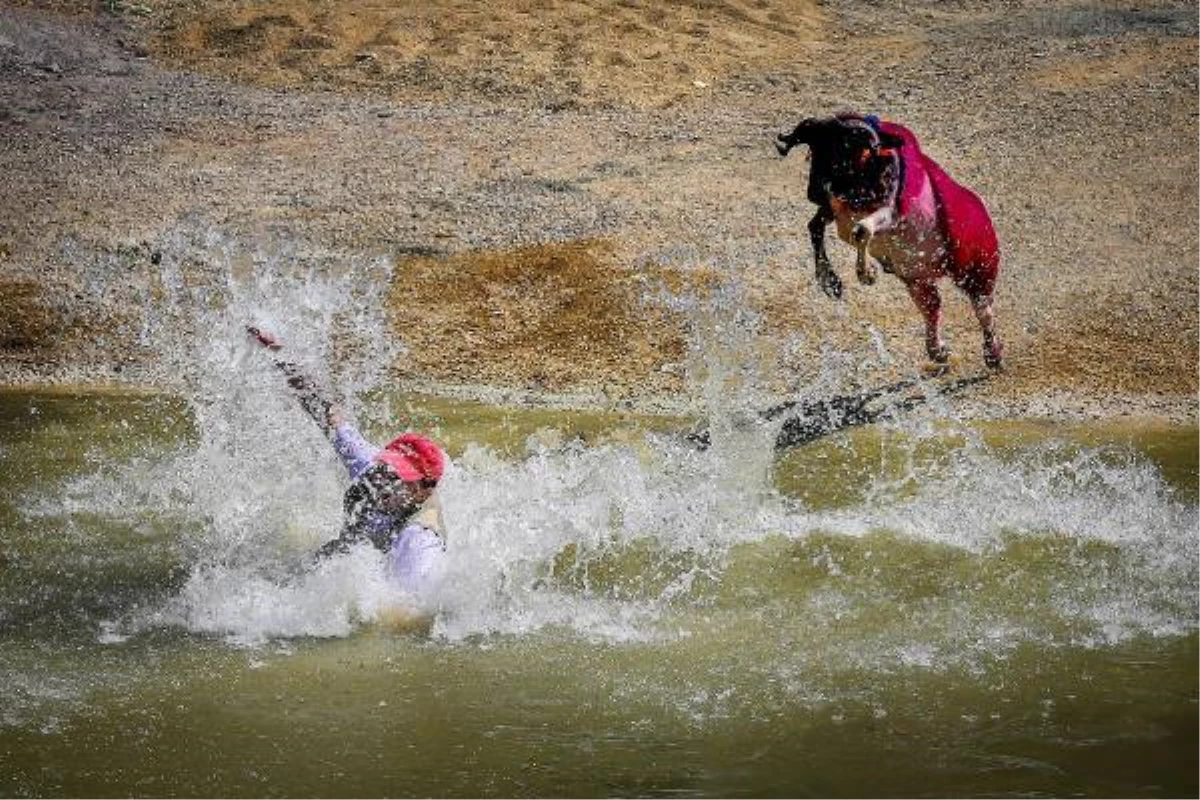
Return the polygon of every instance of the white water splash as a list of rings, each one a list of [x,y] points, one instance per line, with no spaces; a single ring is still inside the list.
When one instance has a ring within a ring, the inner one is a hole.
[[[536,451],[517,464],[494,459],[485,450],[468,451],[443,489],[454,566],[441,603],[445,612],[436,631],[451,639],[482,633],[523,633],[557,625],[619,641],[653,638],[663,634],[655,624],[678,599],[686,603],[695,580],[719,580],[726,551],[738,542],[753,541],[778,528],[782,505],[763,484],[744,481],[737,467],[715,449],[700,453],[674,443],[650,440],[641,448],[613,445]],[[601,564],[606,557],[620,560],[638,547],[631,575],[623,562],[608,568]],[[617,573],[589,583],[589,564],[596,573]]]
[[[777,538],[800,543],[818,534],[860,539],[883,531],[902,541],[1002,560],[1014,542],[1057,537],[1074,544],[1094,542],[1113,548],[1120,572],[1107,582],[1103,557],[1042,580],[1053,600],[1040,604],[1099,641],[1195,628],[1197,505],[1176,496],[1152,464],[1134,453],[1042,446],[1001,453],[959,428],[963,441],[931,461],[915,457],[922,446],[947,434],[930,422],[949,416],[944,404],[882,429],[891,449],[909,454],[902,470],[866,463],[866,497],[833,511],[813,511],[774,490],[776,422],[760,425],[752,416],[762,383],[743,355],[758,327],[734,285],[707,307],[696,305],[692,372],[703,387],[712,428],[711,446],[700,452],[670,438],[650,436],[638,444],[569,445],[551,450],[532,441],[524,457],[503,459],[480,445],[466,448],[440,488],[449,526],[450,577],[429,604],[437,611],[432,635],[450,641],[557,631],[610,643],[682,639],[711,622],[722,603],[775,601],[811,611],[816,625],[837,612],[850,628],[824,631],[832,644],[813,650],[834,659],[843,648],[864,658],[920,664],[955,649],[1001,652],[1023,637],[1048,635],[1036,623],[995,617],[980,605],[931,599],[915,620],[900,612],[882,635],[866,622],[879,602],[869,580],[831,556],[815,566],[833,583],[816,592],[799,580],[771,586],[781,596],[764,600],[757,575],[735,572],[744,550],[770,552]],[[245,323],[263,323],[282,336],[301,365],[359,417],[392,423],[391,408],[362,399],[386,384],[387,366],[403,347],[389,332],[380,298],[387,296],[387,269],[377,262],[331,264],[275,246],[248,250],[209,232],[182,231],[165,251],[159,301],[147,303],[145,339],[163,344],[163,381],[189,400],[196,442],[173,455],[146,455],[69,483],[62,497],[30,507],[44,515],[89,513],[134,524],[155,517],[175,525],[189,573],[179,592],[163,605],[101,632],[110,638],[162,624],[253,643],[277,637],[344,636],[410,600],[390,590],[378,555],[367,550],[310,567],[311,551],[338,532],[345,478],[328,444],[301,411],[260,349],[246,341]],[[825,345],[816,356],[823,366],[803,397],[825,397],[861,380],[869,367]]]
[[[979,441],[948,444],[942,455],[867,474],[875,487],[860,500],[833,510],[812,510],[752,479],[719,447],[698,451],[670,438],[649,436],[641,443],[547,448],[533,442],[523,458],[502,458],[482,446],[469,446],[450,467],[441,489],[449,530],[450,575],[431,605],[437,611],[432,635],[449,641],[555,632],[612,643],[677,639],[724,618],[730,598],[745,598],[749,620],[760,602],[793,608],[805,626],[809,650],[834,663],[916,663],[933,653],[943,666],[972,654],[1002,655],[1023,640],[1060,639],[1086,645],[1195,630],[1197,508],[1165,482],[1155,466],[1132,450],[1083,448],[1053,443],[996,451]],[[408,600],[389,588],[380,558],[369,549],[310,568],[311,550],[338,531],[343,477],[324,440],[299,443],[279,432],[257,459],[211,440],[164,460],[135,460],[70,484],[59,512],[97,514],[131,522],[143,515],[166,514],[179,522],[193,566],[180,592],[164,606],[110,634],[167,624],[247,642],[295,636],[344,636]],[[907,548],[949,548],[965,575],[945,596],[930,594],[913,613],[887,612],[877,628],[889,592],[909,593],[930,577],[906,564]],[[817,548],[799,578],[783,580],[746,567],[745,558],[773,572],[788,562],[779,540],[802,544],[815,535],[869,543],[846,554]],[[992,601],[971,589],[972,575],[991,575],[986,592],[1002,592],[1007,579],[1035,592],[1027,607],[998,594]],[[939,434],[918,425],[884,435],[892,449],[926,449]],[[290,431],[308,430],[300,411],[283,402],[278,411]]]
[[[195,632],[226,635],[231,642],[254,645],[277,637],[342,637],[350,635],[361,623],[373,621],[397,609],[419,611],[417,602],[387,579],[380,555],[363,546],[340,558],[327,560],[290,577],[268,575],[258,566],[201,565],[194,570],[181,591],[164,606],[137,621],[139,629],[165,625],[182,627]]]
[[[1132,451],[1072,448],[1055,441],[1004,456],[977,441],[951,451],[945,460],[925,466],[912,462],[902,476],[881,479],[862,505],[821,516],[819,525],[850,536],[882,528],[916,539],[941,543],[979,552],[999,545],[1005,534],[1038,534],[1048,532],[1080,540],[1096,540],[1134,548],[1162,549],[1161,556],[1172,561],[1188,552],[1171,553],[1168,539],[1183,545],[1197,510],[1179,501],[1153,464]],[[919,440],[904,443],[900,446],[914,450]]]

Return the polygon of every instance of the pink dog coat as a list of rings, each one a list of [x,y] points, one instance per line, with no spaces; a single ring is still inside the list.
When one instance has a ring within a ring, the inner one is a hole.
[[[991,296],[999,272],[1000,256],[997,236],[983,201],[973,192],[950,178],[933,159],[924,154],[915,135],[905,127],[896,123],[881,121],[877,124],[879,131],[901,139],[900,155],[904,165],[904,178],[902,190],[897,202],[899,217],[904,218],[922,194],[927,183],[931,185],[937,208],[938,224],[947,243],[947,249],[942,255],[942,268],[969,297]]]

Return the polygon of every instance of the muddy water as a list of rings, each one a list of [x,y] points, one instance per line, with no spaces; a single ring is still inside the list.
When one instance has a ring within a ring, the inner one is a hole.
[[[8,393],[0,398],[0,795],[423,796],[1056,795],[1193,796],[1197,791],[1197,430],[1185,428],[1007,423],[972,427],[929,419],[855,428],[772,458],[766,434],[729,437],[700,452],[677,436],[687,421],[518,411],[418,399],[391,401],[390,417],[406,415],[444,440],[455,461],[443,485],[455,574],[427,631],[401,632],[390,624],[380,563],[365,552],[313,570],[306,554],[337,530],[342,477],[323,443],[284,397],[254,396],[215,408],[162,396]],[[364,427],[379,438],[395,423],[382,418]]]

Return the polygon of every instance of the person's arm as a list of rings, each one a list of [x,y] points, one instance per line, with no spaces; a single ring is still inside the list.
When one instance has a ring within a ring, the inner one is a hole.
[[[375,455],[379,452],[379,448],[365,439],[359,431],[342,417],[335,409],[331,414],[332,441],[335,449],[353,480],[356,479],[372,465]]]
[[[302,373],[294,363],[275,357],[272,362],[287,378],[287,382],[304,410],[317,424],[327,437],[332,437],[336,428],[345,421],[340,409],[321,395],[314,382]],[[246,331],[262,346],[274,354],[281,350],[281,345],[273,335],[253,326],[249,326]]]

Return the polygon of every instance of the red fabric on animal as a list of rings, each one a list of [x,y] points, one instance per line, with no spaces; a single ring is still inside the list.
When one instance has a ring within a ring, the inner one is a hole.
[[[945,254],[943,267],[952,280],[970,296],[975,297],[992,295],[999,271],[1000,257],[998,240],[990,217],[982,200],[973,192],[950,178],[935,161],[923,152],[915,135],[905,127],[894,122],[880,121],[879,131],[902,139],[901,155],[905,165],[905,181],[898,203],[901,217],[907,216],[909,207],[916,202],[927,182],[931,185],[937,209],[939,225],[949,245],[949,251]]]

